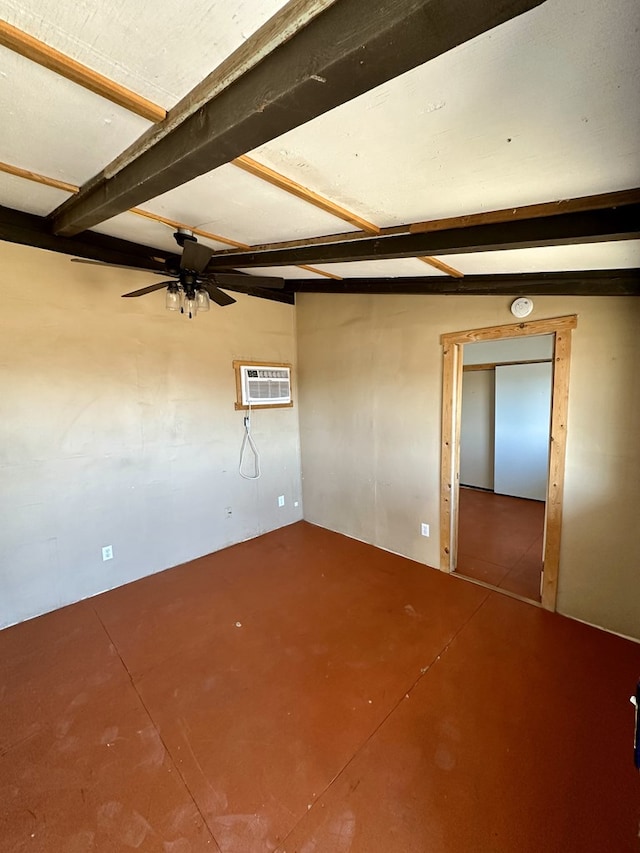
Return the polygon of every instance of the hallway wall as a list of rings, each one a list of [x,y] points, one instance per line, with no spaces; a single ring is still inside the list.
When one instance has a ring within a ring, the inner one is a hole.
[[[495,432],[495,369],[463,371],[461,406],[460,441],[460,484],[485,489],[494,490]]]
[[[439,535],[442,333],[512,322],[507,297],[392,296],[302,294],[298,302],[298,338],[305,519],[436,567],[439,563]],[[640,639],[640,542],[635,534],[637,509],[640,504],[640,386],[637,367],[640,362],[640,301],[633,298],[536,297],[532,320],[578,313],[571,372],[564,515],[558,607],[561,612]],[[430,539],[420,536],[420,522],[430,523]]]

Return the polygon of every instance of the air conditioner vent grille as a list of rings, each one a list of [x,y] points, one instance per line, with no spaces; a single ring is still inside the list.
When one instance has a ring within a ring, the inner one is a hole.
[[[291,386],[290,367],[268,366],[263,367],[252,365],[242,365],[241,372],[242,404],[255,406],[266,405],[285,405],[291,403]]]

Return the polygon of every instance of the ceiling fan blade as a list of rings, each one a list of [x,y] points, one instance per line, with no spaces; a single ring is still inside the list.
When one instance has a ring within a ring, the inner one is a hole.
[[[160,289],[165,288],[169,285],[177,285],[178,281],[165,281],[153,284],[141,289],[121,295],[123,298],[128,297],[139,297]]]
[[[236,303],[237,300],[225,293],[214,285],[208,282],[204,282],[203,285],[206,289],[211,299],[218,305],[224,307]]]
[[[185,242],[180,265],[181,269],[193,271],[199,274],[203,272],[208,264],[210,259],[214,253],[214,250],[191,240]]]
[[[279,277],[246,275],[239,273],[216,273],[206,277],[210,280],[223,287],[226,285],[232,286],[237,285],[253,287],[264,287],[274,289],[280,289],[284,288],[284,279]]]
[[[93,265],[110,268],[124,269],[133,270],[138,272],[149,273],[159,275],[165,275],[167,274],[166,270],[163,271],[123,265],[106,263],[80,258],[70,258],[71,262]]]

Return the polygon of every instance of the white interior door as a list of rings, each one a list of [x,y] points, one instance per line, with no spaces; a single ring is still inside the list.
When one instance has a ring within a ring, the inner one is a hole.
[[[552,363],[539,363],[497,366],[495,370],[495,439],[494,462],[494,489],[496,493],[544,501],[546,496],[548,469],[552,379]]]
[[[484,370],[463,371],[460,448],[460,484],[492,490],[494,486],[494,382],[495,372],[493,368]]]

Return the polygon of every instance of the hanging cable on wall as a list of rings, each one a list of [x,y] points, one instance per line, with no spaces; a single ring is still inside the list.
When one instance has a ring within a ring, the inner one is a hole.
[[[240,476],[249,480],[255,480],[259,479],[261,475],[260,464],[260,455],[251,434],[251,405],[243,420],[245,433],[243,438],[240,455],[239,470]],[[254,459],[254,474],[247,474],[243,472],[244,458],[247,447],[252,451]]]

